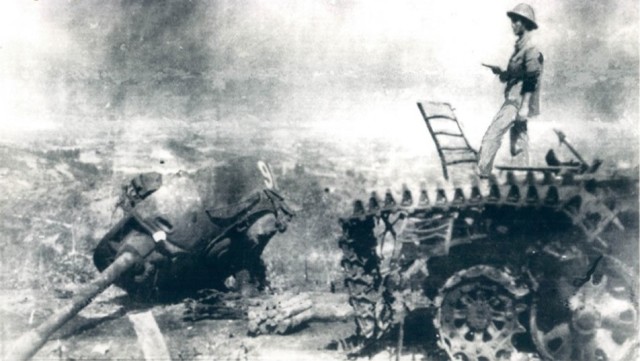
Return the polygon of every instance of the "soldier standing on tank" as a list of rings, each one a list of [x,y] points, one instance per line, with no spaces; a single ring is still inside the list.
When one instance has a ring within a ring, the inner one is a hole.
[[[493,120],[483,137],[478,157],[477,174],[484,179],[491,174],[494,160],[504,135],[510,131],[510,152],[513,157],[520,156],[524,163],[528,163],[528,148],[527,119],[539,114],[539,104],[540,82],[543,69],[543,55],[531,41],[531,32],[538,28],[533,8],[526,4],[519,4],[511,11],[507,12],[507,16],[511,19],[513,32],[518,38],[516,42],[514,51],[509,61],[507,69],[503,70],[497,66],[483,64],[491,69],[493,73],[498,75],[501,82],[506,83],[504,94],[505,101]]]

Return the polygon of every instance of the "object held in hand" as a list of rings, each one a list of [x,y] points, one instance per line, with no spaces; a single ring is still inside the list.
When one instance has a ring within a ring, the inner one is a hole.
[[[491,69],[493,73],[498,75],[502,73],[503,72],[501,68],[499,66],[482,63],[481,65],[483,66]]]

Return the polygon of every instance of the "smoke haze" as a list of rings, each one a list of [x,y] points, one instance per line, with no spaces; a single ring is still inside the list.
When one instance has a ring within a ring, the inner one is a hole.
[[[215,121],[235,123],[248,116],[278,124],[319,124],[339,132],[351,132],[362,127],[382,128],[405,117],[416,117],[415,100],[430,99],[452,102],[477,142],[500,103],[501,84],[479,63],[484,62],[505,66],[514,42],[506,12],[517,3],[513,1],[405,1],[321,0],[237,1],[123,0],[119,1],[71,0],[22,2],[2,5],[1,72],[2,119],[0,126],[6,129],[119,120],[140,117],[151,120],[161,118]],[[589,2],[574,0],[548,2],[531,0],[541,29],[535,32],[536,41],[546,56],[543,96],[543,119],[615,122],[627,120],[634,124],[638,114],[638,3],[632,0]]]

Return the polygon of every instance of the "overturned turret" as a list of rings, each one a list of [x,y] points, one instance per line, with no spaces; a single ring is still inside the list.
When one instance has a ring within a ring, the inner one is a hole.
[[[156,300],[177,297],[202,288],[225,289],[225,279],[239,272],[248,271],[251,280],[259,289],[267,285],[265,267],[260,256],[269,241],[277,232],[284,232],[293,214],[280,194],[270,166],[262,160],[247,157],[231,160],[215,166],[203,168],[193,173],[180,172],[175,174],[146,173],[137,176],[123,187],[124,191],[119,204],[125,215],[100,241],[94,252],[94,263],[101,272],[98,278],[74,294],[71,304],[55,313],[35,329],[25,334],[12,344],[4,359],[14,361],[30,359],[53,333],[89,304],[92,299],[114,283],[125,290],[133,297],[146,300]]]
[[[122,220],[103,237],[94,253],[94,264],[102,271],[121,253],[131,250],[147,256],[115,283],[134,296],[146,299],[174,297],[196,289],[207,288],[225,289],[224,280],[243,270],[248,271],[252,282],[259,288],[264,288],[266,284],[265,267],[260,256],[269,241],[277,232],[284,232],[290,218],[293,214],[278,191],[275,179],[268,164],[252,158],[242,158],[235,161],[201,169],[194,173],[181,173],[166,175],[147,173],[136,176],[126,188],[120,204],[125,214]]]

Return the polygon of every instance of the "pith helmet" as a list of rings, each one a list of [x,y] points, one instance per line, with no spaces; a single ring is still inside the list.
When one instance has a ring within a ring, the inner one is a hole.
[[[516,5],[512,11],[508,11],[507,14],[510,18],[518,17],[527,21],[532,25],[532,29],[537,29],[538,26],[535,20],[535,13],[533,9],[530,5],[523,3]]]

